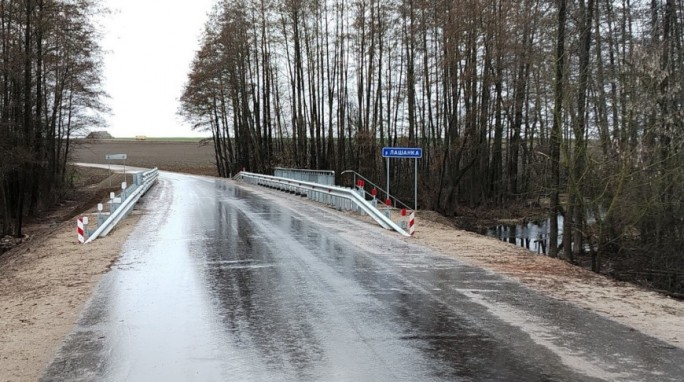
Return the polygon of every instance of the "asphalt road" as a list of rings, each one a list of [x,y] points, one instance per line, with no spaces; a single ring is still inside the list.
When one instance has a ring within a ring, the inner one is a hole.
[[[44,374],[43,381],[459,381],[680,381],[684,375],[684,351],[571,305],[546,298],[507,279],[435,254],[394,234],[291,196],[221,180],[163,172],[158,183],[143,199],[144,218],[124,246],[120,260],[104,278],[78,324]]]

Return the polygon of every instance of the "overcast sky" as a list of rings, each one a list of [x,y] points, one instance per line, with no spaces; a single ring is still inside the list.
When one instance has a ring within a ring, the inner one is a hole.
[[[105,51],[104,86],[110,97],[108,103],[112,110],[112,116],[108,118],[108,131],[115,137],[130,137],[138,135],[175,137],[207,135],[195,133],[177,114],[178,101],[195,52],[199,47],[198,41],[214,0],[104,0],[105,5],[112,11],[103,24],[105,35],[102,44]]]

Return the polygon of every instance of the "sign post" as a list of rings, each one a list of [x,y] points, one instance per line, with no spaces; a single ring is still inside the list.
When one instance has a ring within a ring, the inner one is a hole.
[[[110,177],[110,188],[112,187],[111,180],[111,160],[123,160],[124,172],[124,182],[126,179],[126,164],[127,154],[108,154],[104,156],[106,157],[105,158],[108,162],[108,166]]]
[[[390,198],[389,188],[390,182],[390,158],[407,158],[415,160],[414,191],[414,211],[417,210],[417,175],[418,169],[417,160],[422,158],[423,148],[394,147],[384,147],[382,150],[382,156],[387,159],[387,198]]]

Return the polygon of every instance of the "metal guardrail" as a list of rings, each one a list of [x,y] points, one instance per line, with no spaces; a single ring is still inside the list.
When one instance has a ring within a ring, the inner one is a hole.
[[[393,205],[396,209],[399,205],[410,211],[414,208],[410,207],[397,198],[387,193],[387,191],[374,183],[359,173],[353,170],[344,170],[340,175],[350,174],[354,174],[354,185],[357,179],[361,179],[378,190],[379,194],[383,194],[387,195],[390,199],[394,201]],[[366,194],[372,196],[371,193],[370,195],[366,190]]]
[[[330,170],[315,170],[297,169],[276,167],[274,170],[274,176],[277,177],[309,182],[333,186],[335,185],[335,172]]]
[[[140,173],[134,174],[134,185],[121,193],[122,202],[120,206],[110,214],[108,218],[93,232],[85,242],[86,244],[91,242],[101,236],[105,236],[126,216],[130,213],[137,202],[147,191],[154,183],[158,176],[159,172],[157,168]]]
[[[312,200],[330,205],[336,206],[341,209],[346,209],[350,210],[357,209],[367,214],[385,229],[392,229],[404,236],[411,237],[408,233],[377,209],[355,190],[331,185],[323,185],[316,183],[258,174],[243,171],[237,174],[235,178],[240,178],[248,183],[300,194],[305,195]]]

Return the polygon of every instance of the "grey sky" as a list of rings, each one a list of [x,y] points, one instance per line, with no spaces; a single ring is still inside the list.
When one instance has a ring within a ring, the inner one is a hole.
[[[199,38],[214,0],[104,0],[105,4],[112,12],[103,23],[105,35],[102,42],[105,53],[105,89],[111,97],[108,102],[113,114],[108,120],[109,126],[108,130],[114,137],[129,137],[137,135],[156,136],[190,136],[207,135],[195,133],[177,116],[178,102],[194,53],[199,47]]]

